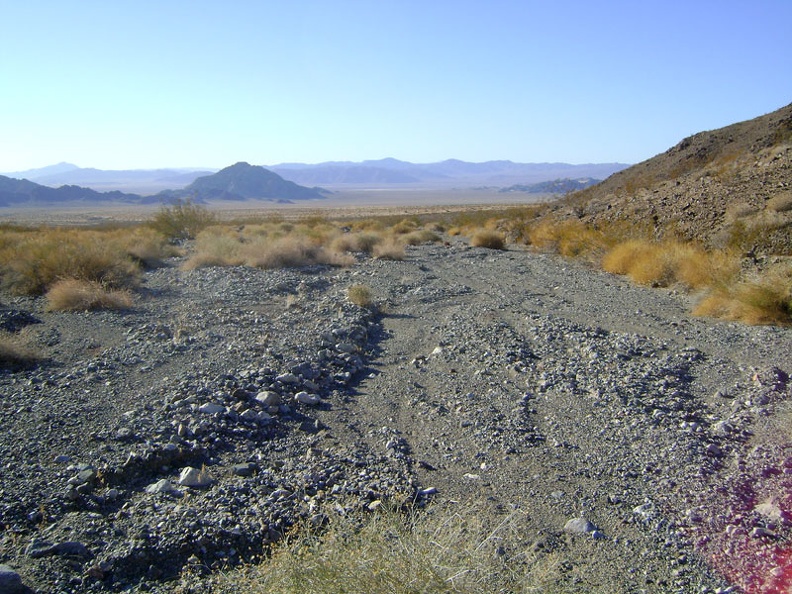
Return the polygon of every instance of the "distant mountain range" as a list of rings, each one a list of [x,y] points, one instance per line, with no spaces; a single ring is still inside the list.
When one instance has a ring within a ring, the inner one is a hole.
[[[359,162],[327,162],[313,165],[297,163],[287,163],[270,166],[269,169],[294,182],[307,185],[336,186],[358,185],[369,186],[394,185],[416,185],[434,187],[492,186],[499,187],[521,184],[530,184],[564,178],[590,178],[603,179],[627,167],[627,164],[615,163],[572,165],[565,163],[519,163],[503,160],[474,163],[453,159],[427,164],[417,164],[388,158]]]
[[[214,173],[216,170],[202,169],[177,169],[173,168],[149,170],[104,170],[93,168],[81,168],[72,164],[63,162],[55,165],[23,171],[3,173],[8,177],[32,181],[45,186],[58,187],[65,185],[78,185],[100,191],[111,191],[115,190],[145,195],[150,195],[166,189],[182,188],[193,182],[197,177]]]
[[[319,199],[329,193],[317,185],[340,190],[347,188],[415,188],[439,189],[485,187],[515,191],[551,193],[565,193],[570,180],[603,179],[628,166],[620,163],[574,165],[562,163],[516,163],[509,161],[493,161],[473,163],[452,159],[436,163],[418,164],[390,158],[358,162],[330,162],[315,164],[285,163],[265,168],[242,162],[215,172],[197,169],[109,170],[82,168],[67,162],[40,168],[0,175],[0,205],[91,204],[108,203],[149,204],[187,198],[200,202],[223,200],[252,200],[285,201]],[[537,189],[541,183],[548,183],[547,190]]]
[[[318,186],[341,189],[348,187],[400,187],[411,186],[453,188],[489,186],[497,188],[521,184],[533,184],[552,180],[589,178],[604,179],[629,165],[617,163],[572,165],[564,163],[518,163],[503,160],[474,163],[452,159],[435,163],[417,164],[390,158],[357,162],[336,161],[316,164],[285,163],[264,167],[289,181],[309,187]],[[113,170],[81,168],[68,162],[46,167],[2,174],[9,177],[28,180],[47,186],[78,185],[100,191],[115,190],[151,196],[163,190],[183,189],[200,177],[212,174],[216,170],[198,169]]]
[[[262,167],[240,162],[216,173],[194,179],[186,188],[174,190],[164,190],[154,195],[146,196],[118,191],[102,192],[74,185],[66,185],[54,188],[23,179],[0,176],[0,206],[40,206],[56,204],[148,204],[160,202],[169,203],[179,199],[188,199],[198,202],[221,200],[258,200],[284,202],[324,198],[321,190],[297,185]]]

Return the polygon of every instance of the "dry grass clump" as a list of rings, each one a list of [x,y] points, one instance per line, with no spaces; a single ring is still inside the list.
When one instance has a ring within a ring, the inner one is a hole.
[[[271,557],[259,565],[232,572],[218,578],[213,586],[220,592],[248,592],[252,594],[275,592],[287,594],[335,594],[342,592],[381,594],[527,592],[542,591],[561,578],[560,559],[555,555],[549,555],[540,560],[525,553],[526,546],[511,547],[513,541],[520,542],[518,518],[510,515],[494,528],[487,528],[476,513],[456,514],[427,511],[406,515],[387,509],[362,520],[348,516],[333,518],[328,529],[319,534],[309,528],[297,532],[275,548]]]
[[[60,279],[69,278],[98,282],[109,288],[129,288],[137,285],[140,270],[117,237],[104,232],[87,230],[51,229],[44,228],[20,232],[7,231],[3,235],[0,251],[0,275],[6,288],[17,294],[41,295]]]
[[[291,267],[301,267],[319,264],[335,266],[347,266],[354,263],[354,258],[350,256],[333,252],[313,243],[308,238],[288,236],[256,245],[246,246],[244,253],[246,265],[267,269]]]
[[[695,315],[715,317],[757,325],[761,324],[786,325],[792,323],[792,266],[778,266],[768,271],[760,277],[744,280],[733,285],[725,285],[716,289],[702,300],[693,311]]]
[[[407,218],[400,221],[394,224],[390,227],[390,231],[395,234],[399,235],[403,234],[407,234],[420,228],[420,221],[416,218]]]
[[[406,257],[404,244],[394,237],[388,237],[374,247],[372,254],[373,258],[383,260],[399,261],[404,259]]]
[[[185,269],[191,269],[214,266],[237,266],[244,263],[244,259],[241,253],[243,245],[239,237],[231,232],[230,228],[210,227],[198,234],[192,254],[182,266]]]
[[[129,309],[133,303],[131,292],[124,290],[108,290],[98,282],[75,279],[63,279],[55,283],[46,293],[47,307],[48,311],[84,311],[104,309],[115,310]]]
[[[690,289],[698,289],[730,283],[739,272],[739,258],[731,252],[723,251],[709,253],[696,245],[674,241],[658,242],[634,239],[617,244],[603,257],[602,266],[605,271],[617,274],[625,275],[638,284],[657,287],[666,287],[679,283]]]
[[[523,233],[527,238],[527,243],[541,250],[553,251],[567,257],[585,257],[592,260],[597,260],[608,247],[618,239],[619,235],[615,230],[604,230],[585,225],[582,221],[576,219],[557,221],[550,219],[544,219],[528,225],[528,229]]]
[[[470,240],[470,245],[474,247],[480,247],[497,250],[504,250],[506,245],[504,236],[500,232],[484,229],[474,233]]]
[[[366,285],[360,284],[356,284],[349,287],[347,291],[347,297],[350,302],[360,307],[369,308],[373,302],[371,290]]]
[[[36,364],[39,360],[37,354],[18,337],[20,336],[1,330],[0,331],[0,369],[9,370],[13,371],[30,367]]]
[[[168,241],[166,237],[157,231],[148,227],[135,227],[127,229],[119,230],[109,234],[109,238],[118,245],[123,252],[130,256],[132,260],[147,268],[155,268],[163,265],[163,260],[180,255],[180,250]]]
[[[427,229],[421,229],[412,231],[402,236],[402,240],[405,245],[414,246],[420,245],[428,243],[432,243],[440,241],[440,237],[434,232]]]
[[[121,310],[131,308],[134,302],[131,291],[123,289],[109,289],[96,282],[71,279],[64,279],[54,284],[45,295],[47,302],[47,310],[53,311]]]
[[[370,255],[373,253],[375,246],[379,244],[382,240],[381,234],[372,232],[357,232],[353,233],[346,233],[335,238],[330,246],[332,250],[341,253],[347,252],[350,253],[365,253]]]

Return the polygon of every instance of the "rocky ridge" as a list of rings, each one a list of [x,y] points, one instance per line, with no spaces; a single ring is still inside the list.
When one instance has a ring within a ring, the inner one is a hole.
[[[612,175],[602,183],[571,195],[559,210],[566,215],[579,217],[588,222],[618,221],[643,222],[654,226],[656,232],[671,232],[716,247],[727,245],[736,223],[745,228],[761,228],[755,247],[762,253],[787,254],[792,252],[789,229],[792,224],[792,104],[766,115],[711,131],[701,132],[685,139],[663,153]]]
[[[792,533],[783,499],[786,441],[767,439],[786,410],[790,389],[787,365],[792,336],[786,329],[748,327],[689,318],[685,295],[630,286],[620,279],[551,257],[524,251],[495,252],[453,243],[410,248],[405,262],[362,260],[352,268],[266,271],[243,268],[179,270],[177,263],[147,273],[139,301],[131,312],[45,313],[38,299],[3,297],[3,321],[35,342],[48,360],[36,369],[1,375],[0,506],[0,560],[25,586],[41,592],[162,591],[201,586],[203,576],[229,565],[255,560],[296,521],[321,525],[335,514],[375,509],[387,502],[418,507],[430,502],[459,510],[476,509],[495,524],[504,514],[520,512],[523,539],[502,543],[505,550],[564,560],[554,580],[569,591],[726,591],[766,584],[774,548]],[[345,290],[354,283],[369,286],[380,309],[373,311],[348,303]],[[768,562],[740,566],[723,554],[733,551],[766,552]]]

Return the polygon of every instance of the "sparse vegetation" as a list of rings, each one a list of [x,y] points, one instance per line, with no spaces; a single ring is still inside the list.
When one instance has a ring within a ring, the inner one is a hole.
[[[171,205],[163,205],[149,223],[152,228],[172,241],[176,241],[195,238],[199,232],[217,222],[216,216],[204,207],[189,200],[179,200]]]
[[[116,234],[90,230],[64,229],[33,229],[22,231],[5,231],[0,238],[0,273],[4,287],[16,294],[41,295],[60,279],[69,278],[100,283],[105,287],[115,289],[134,287],[138,281],[140,269],[119,240]]]
[[[361,307],[368,308],[373,304],[371,290],[366,285],[360,284],[356,284],[349,287],[347,291],[347,297],[350,302]]]
[[[615,245],[602,259],[602,268],[608,272],[629,276],[635,283],[656,287],[665,287],[680,284],[690,289],[703,289],[714,286],[730,284],[739,272],[739,258],[732,253],[723,251],[709,252],[693,244],[674,241],[657,242],[634,239]]]
[[[334,594],[340,592],[363,592],[373,594],[530,592],[545,591],[561,576],[560,557],[551,554],[538,559],[523,546],[511,551],[504,543],[521,541],[518,513],[507,516],[495,527],[487,527],[479,518],[487,516],[468,510],[463,514],[436,509],[406,513],[387,509],[364,518],[336,516],[324,532],[318,533],[309,527],[295,531],[273,550],[271,557],[259,566],[252,566],[220,576],[215,581],[215,587],[221,592],[242,591],[251,593],[278,592],[293,594]]]
[[[404,244],[399,241],[395,238],[389,237],[376,245],[373,250],[372,255],[375,259],[396,261],[404,259],[406,257]]]
[[[5,331],[0,330],[0,369],[13,370],[23,369],[31,366],[37,363],[39,358],[33,350],[28,346],[24,342],[19,336]]]
[[[103,309],[121,310],[131,307],[133,302],[131,293],[126,290],[113,290],[107,289],[97,282],[75,279],[63,279],[56,282],[46,293],[47,309],[51,311],[85,311]]]
[[[470,245],[476,247],[482,247],[490,249],[499,250],[505,249],[505,239],[500,232],[484,229],[474,234],[471,238]]]

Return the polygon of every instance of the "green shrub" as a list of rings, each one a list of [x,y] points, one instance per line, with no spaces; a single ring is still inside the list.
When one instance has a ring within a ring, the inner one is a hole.
[[[211,225],[215,224],[217,220],[216,216],[204,207],[196,204],[189,200],[178,200],[172,206],[163,205],[149,223],[151,227],[172,241],[177,241],[187,239],[194,239],[200,231]]]

